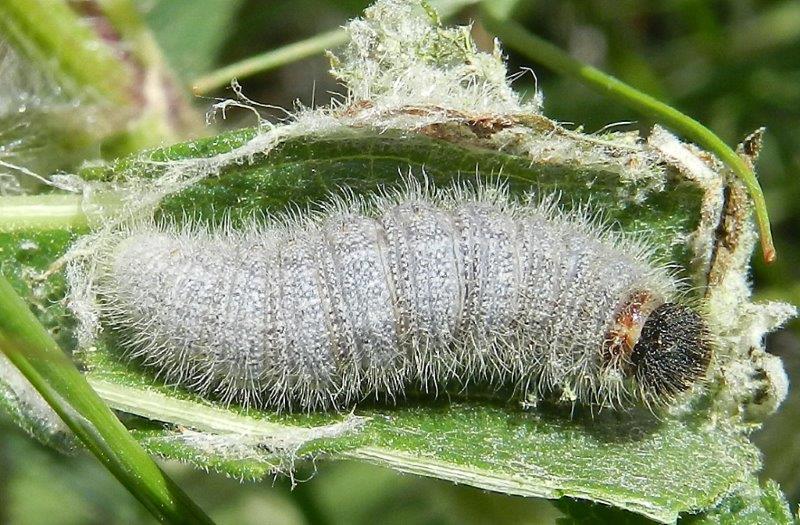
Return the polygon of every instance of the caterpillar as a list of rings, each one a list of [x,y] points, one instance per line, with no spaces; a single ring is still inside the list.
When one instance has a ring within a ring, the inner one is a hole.
[[[146,222],[118,230],[105,246],[95,279],[103,324],[116,333],[127,357],[141,361],[167,381],[229,403],[283,410],[342,410],[368,397],[391,401],[414,387],[432,393],[454,386],[464,388],[477,384],[505,387],[520,401],[558,394],[572,403],[617,407],[667,402],[693,385],[705,375],[712,353],[707,325],[697,310],[678,301],[678,283],[665,266],[654,262],[646,245],[605,227],[581,213],[560,211],[551,201],[513,198],[501,187],[434,189],[411,185],[404,190],[367,199],[340,198],[310,218],[276,217],[241,228],[208,228]]]

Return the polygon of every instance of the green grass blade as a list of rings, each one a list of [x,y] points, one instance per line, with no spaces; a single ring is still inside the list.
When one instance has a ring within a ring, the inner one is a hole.
[[[214,523],[157,465],[133,438],[122,424],[98,396],[40,323],[4,277],[0,276],[0,348],[87,447],[132,494],[160,521],[172,523]]]
[[[561,74],[573,77],[600,92],[646,115],[651,116],[717,155],[745,184],[753,201],[755,214],[758,225],[764,260],[771,263],[776,257],[764,196],[753,170],[748,166],[744,159],[708,128],[674,108],[589,65],[582,63],[554,45],[532,34],[519,24],[498,14],[488,2],[483,2],[482,19],[488,29],[496,34],[504,44],[530,59],[540,63]]]

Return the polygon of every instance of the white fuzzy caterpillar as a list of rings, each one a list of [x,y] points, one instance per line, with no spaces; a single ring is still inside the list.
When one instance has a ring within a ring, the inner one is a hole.
[[[155,368],[167,380],[228,402],[288,409],[341,409],[370,396],[393,399],[415,385],[427,391],[474,383],[509,386],[522,400],[555,391],[571,401],[615,406],[633,397],[659,401],[684,390],[704,374],[711,354],[704,322],[692,309],[674,303],[675,284],[667,271],[649,261],[647,249],[582,219],[557,212],[553,206],[516,202],[500,190],[435,192],[412,189],[368,202],[340,201],[312,219],[275,221],[234,231],[138,225],[117,233],[102,256],[96,280],[103,322],[121,335],[121,347]]]

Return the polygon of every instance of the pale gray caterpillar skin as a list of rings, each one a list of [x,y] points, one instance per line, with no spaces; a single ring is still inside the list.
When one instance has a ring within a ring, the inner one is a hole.
[[[433,393],[446,386],[482,383],[512,387],[517,397],[528,400],[555,391],[571,402],[619,406],[632,399],[661,400],[686,389],[705,372],[711,354],[704,322],[693,310],[674,303],[675,284],[667,271],[648,260],[647,250],[582,218],[557,212],[553,206],[513,201],[501,190],[435,192],[413,189],[365,203],[340,201],[309,221],[273,221],[272,226],[255,225],[238,231],[227,228],[214,232],[142,225],[117,233],[103,258],[97,280],[104,323],[122,334],[122,346],[170,381],[228,402],[290,410],[342,409],[371,396],[393,399],[415,385]]]

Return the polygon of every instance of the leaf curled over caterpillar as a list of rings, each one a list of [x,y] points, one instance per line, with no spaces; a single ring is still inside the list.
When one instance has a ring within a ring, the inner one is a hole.
[[[368,397],[393,400],[413,386],[435,393],[447,387],[480,384],[511,387],[519,399],[569,393],[569,401],[619,407],[641,398],[647,402],[669,400],[704,376],[712,352],[705,322],[695,311],[676,302],[677,286],[669,271],[651,261],[647,247],[587,220],[584,215],[558,211],[553,205],[514,200],[500,188],[429,190],[411,183],[406,190],[368,200],[340,199],[310,219],[276,219],[235,230],[140,223],[118,231],[105,245],[94,280],[104,325],[121,335],[121,347],[167,380],[227,402],[289,410],[344,409]]]

